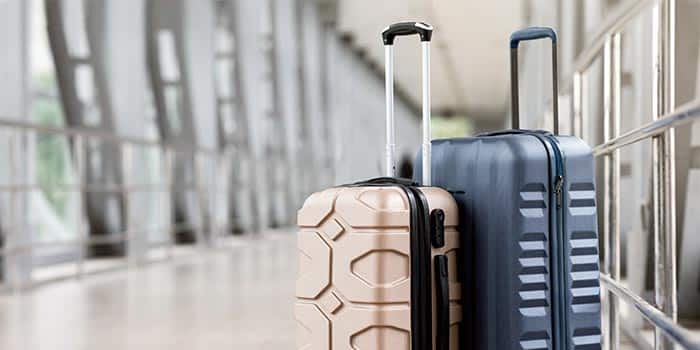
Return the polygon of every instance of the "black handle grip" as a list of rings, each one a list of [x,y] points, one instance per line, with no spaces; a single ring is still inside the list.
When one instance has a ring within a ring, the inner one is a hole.
[[[384,45],[393,45],[394,41],[397,36],[405,36],[417,34],[420,36],[421,40],[428,42],[432,40],[433,27],[425,22],[402,22],[389,25],[382,33]]]
[[[510,48],[517,48],[521,41],[538,40],[536,39],[550,38],[553,43],[557,44],[557,37],[556,33],[552,28],[546,27],[529,27],[512,33],[510,40]]]
[[[448,265],[448,261],[447,256],[443,255],[434,256],[434,266],[436,298],[436,329],[437,329],[435,342],[436,345],[435,350],[449,350],[450,338],[450,307],[449,288]]]

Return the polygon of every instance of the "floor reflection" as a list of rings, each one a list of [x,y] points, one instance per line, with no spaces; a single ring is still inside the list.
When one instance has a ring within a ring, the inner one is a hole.
[[[293,233],[269,233],[258,239],[240,239],[224,249],[218,249],[196,257],[88,277],[82,280],[69,280],[46,285],[21,295],[0,297],[0,349],[176,349],[294,349],[294,323],[292,314],[294,279],[296,271],[295,244]]]

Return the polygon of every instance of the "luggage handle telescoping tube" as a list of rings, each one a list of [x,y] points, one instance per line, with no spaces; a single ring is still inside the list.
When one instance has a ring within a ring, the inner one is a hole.
[[[558,92],[557,36],[555,31],[551,28],[547,27],[531,27],[514,32],[511,36],[510,41],[511,71],[511,90],[512,112],[512,129],[520,129],[519,106],[518,57],[518,46],[521,41],[525,41],[549,38],[552,43],[552,61],[553,95],[552,99],[553,103],[553,114],[554,118],[553,131],[555,135],[559,134]]]
[[[396,36],[419,35],[421,40],[422,52],[422,74],[423,78],[422,101],[422,185],[431,186],[431,130],[430,126],[431,114],[430,87],[430,42],[432,38],[433,26],[423,22],[404,22],[391,25],[382,32],[382,37],[385,48],[386,76],[386,177],[396,177],[395,143],[394,102],[394,58],[393,47]]]

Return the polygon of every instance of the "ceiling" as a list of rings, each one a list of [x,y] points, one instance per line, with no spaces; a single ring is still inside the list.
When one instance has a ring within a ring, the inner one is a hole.
[[[511,32],[520,27],[522,14],[521,1],[505,0],[478,1],[474,0],[335,0],[337,29],[352,39],[353,45],[365,52],[367,57],[382,67],[384,63],[384,52],[379,33],[390,23],[411,20],[422,20],[432,24],[435,29],[432,47],[432,97],[434,113],[462,115],[479,120],[505,117],[507,105],[509,77],[508,38]],[[396,67],[397,85],[409,94],[410,98],[419,103],[421,90],[420,48],[415,38],[413,42],[397,41],[396,54]]]

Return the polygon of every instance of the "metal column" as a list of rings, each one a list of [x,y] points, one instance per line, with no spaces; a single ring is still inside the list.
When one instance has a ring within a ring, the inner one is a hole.
[[[657,307],[675,322],[677,318],[676,247],[675,186],[675,130],[671,128],[652,139],[653,232],[654,236],[655,303]],[[652,46],[654,70],[652,104],[654,120],[657,120],[674,109],[674,50],[675,0],[665,0],[653,7],[653,39]],[[655,348],[661,350],[674,349],[673,343],[664,337],[658,327],[655,331]]]
[[[583,119],[583,99],[582,90],[583,86],[582,81],[582,72],[575,72],[573,78],[573,94],[572,92],[573,100],[573,109],[571,125],[572,125],[572,134],[582,139]]]
[[[604,270],[614,280],[619,280],[621,276],[620,261],[620,224],[619,220],[620,206],[620,149],[605,155],[604,172],[604,224],[603,228],[604,250]],[[620,132],[621,103],[621,35],[617,33],[606,38],[603,57],[604,73],[604,136],[606,142],[618,137]],[[605,324],[606,322],[605,345],[606,349],[617,349],[619,345],[620,326],[619,321],[619,302],[609,290],[605,299],[604,310]]]

